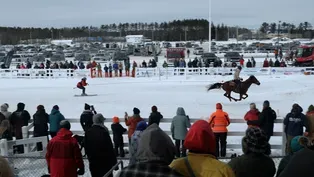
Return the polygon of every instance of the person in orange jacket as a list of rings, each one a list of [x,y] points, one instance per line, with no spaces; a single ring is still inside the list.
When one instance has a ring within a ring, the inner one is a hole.
[[[87,80],[85,76],[84,79],[83,77],[81,81],[77,83],[77,88],[81,89],[82,91],[82,96],[88,95],[85,93],[86,88],[85,90],[85,86],[86,86],[89,84],[85,81]]]
[[[216,156],[219,157],[224,157],[226,156],[227,132],[228,132],[227,127],[230,123],[230,119],[227,113],[222,110],[222,105],[219,103],[217,103],[216,106],[216,112],[212,113],[209,120],[209,124],[210,124],[214,133],[216,141]]]

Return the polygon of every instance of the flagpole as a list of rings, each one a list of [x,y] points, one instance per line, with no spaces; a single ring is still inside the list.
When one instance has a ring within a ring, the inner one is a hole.
[[[212,7],[211,9],[212,4],[212,0],[209,0],[209,20],[208,18],[209,24],[209,52],[211,52],[211,25],[212,27],[211,22],[212,24],[211,20],[212,22],[211,15],[211,11]]]

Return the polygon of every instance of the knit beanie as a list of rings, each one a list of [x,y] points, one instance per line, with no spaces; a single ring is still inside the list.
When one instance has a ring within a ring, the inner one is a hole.
[[[216,109],[222,109],[222,107],[221,103],[217,103],[216,105]]]
[[[53,108],[55,110],[59,110],[59,106],[58,105],[54,105]]]
[[[308,109],[308,112],[314,111],[314,106],[312,105],[310,105]]]
[[[134,107],[133,112],[133,114],[137,114],[136,115],[140,114],[140,110],[138,108]]]
[[[270,102],[267,100],[265,100],[263,104],[263,106],[268,107],[270,106]]]
[[[267,140],[267,136],[265,132],[259,128],[255,127],[251,127],[246,130],[246,135],[243,139],[243,142],[246,146],[247,150],[254,153],[265,154],[270,155],[267,153],[270,153],[270,145]]]
[[[42,105],[38,105],[37,108],[37,110],[44,110],[44,106]]]
[[[89,105],[86,103],[85,102],[84,109],[86,110],[90,110],[91,109],[90,105]]]
[[[153,111],[151,112],[157,112],[157,110],[158,110],[156,106],[152,106],[151,110]]]
[[[136,130],[140,131],[144,131],[147,127],[148,126],[146,122],[145,121],[141,121],[137,123]]]
[[[115,117],[113,117],[112,121],[114,122],[112,123],[116,123],[115,124],[120,122],[118,117],[116,115]]]
[[[302,136],[298,136],[294,137],[291,141],[291,144],[290,144],[292,152],[294,153],[299,151],[300,150],[304,148],[305,147],[301,145],[299,141],[299,140],[301,137]]]

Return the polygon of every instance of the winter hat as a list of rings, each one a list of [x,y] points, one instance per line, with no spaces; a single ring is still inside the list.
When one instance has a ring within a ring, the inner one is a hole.
[[[62,120],[60,123],[60,128],[64,128],[68,130],[70,130],[71,126],[70,122],[66,120]]]
[[[9,108],[9,104],[8,103],[4,103],[5,106],[6,104],[7,108]]]
[[[214,134],[210,126],[207,121],[201,120],[197,120],[191,127],[186,136],[184,143],[184,147],[190,151],[196,153],[210,154],[215,155],[216,151],[216,143]]]
[[[38,105],[37,108],[37,110],[44,110],[44,106],[42,105]]]
[[[53,108],[55,110],[59,110],[59,106],[58,105],[54,105]]]
[[[267,140],[267,136],[265,132],[259,128],[255,127],[251,127],[247,129],[246,134],[242,141],[244,147],[250,152],[264,154],[269,155],[270,153],[270,145]]]
[[[217,103],[216,105],[216,109],[222,109],[222,107],[221,103]]]
[[[133,114],[137,114],[136,115],[140,114],[140,110],[138,108],[134,107],[133,112]]]
[[[151,110],[153,111],[151,112],[157,112],[157,110],[158,110],[156,106],[152,106]]]
[[[144,131],[147,127],[148,126],[146,122],[145,121],[141,121],[137,123],[136,130],[140,131]]]
[[[308,109],[308,112],[314,111],[314,106],[312,105],[310,105]]]
[[[270,106],[270,102],[267,100],[265,100],[263,104],[264,107],[269,107]]]
[[[104,124],[105,119],[103,115],[99,113],[97,115],[96,113],[93,117],[93,124],[95,125],[99,125],[103,126]]]
[[[120,122],[118,117],[116,115],[114,118],[113,116],[113,120],[112,118],[113,123],[119,123]]]
[[[91,109],[90,105],[89,105],[86,103],[85,102],[84,109],[86,110],[90,110]]]
[[[294,153],[304,148],[305,147],[301,145],[299,141],[299,140],[301,137],[302,136],[298,136],[294,137],[291,141],[291,144],[290,144],[292,152]]]

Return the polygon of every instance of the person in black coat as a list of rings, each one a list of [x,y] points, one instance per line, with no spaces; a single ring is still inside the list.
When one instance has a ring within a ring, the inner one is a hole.
[[[154,124],[152,123],[157,123],[155,124],[159,125],[160,121],[163,117],[163,115],[159,113],[156,106],[152,106],[151,111],[152,109],[152,112],[149,117],[149,119],[148,126]]]
[[[284,122],[283,122],[285,126],[284,131],[286,135],[287,139],[286,150],[286,155],[291,153],[291,149],[290,147],[291,141],[294,137],[298,136],[302,136],[304,132],[303,131],[303,127],[307,128],[306,129],[305,132],[309,132],[309,128],[308,123],[306,116],[302,113],[303,109],[297,104],[293,104],[291,112],[287,114],[285,118],[284,117]]]
[[[38,107],[37,105],[37,112],[33,115],[34,129],[34,137],[39,137],[46,136],[48,141],[48,129],[49,115],[47,114],[43,105],[39,105]],[[43,150],[42,143],[38,142],[37,145],[37,149],[38,151],[42,151]]]
[[[260,113],[258,121],[259,123],[259,127],[266,133],[268,137],[268,142],[270,138],[272,136],[273,136],[274,121],[277,117],[276,113],[270,106],[270,105],[269,101],[265,100],[263,104],[263,111]]]
[[[29,121],[30,121],[30,115],[28,111],[24,110],[25,108],[25,104],[23,103],[18,103],[17,108],[17,110],[11,114],[11,116],[9,118],[10,121],[12,126],[13,126],[13,132],[16,138],[17,139],[21,139],[23,138],[22,133],[22,128],[23,126],[27,126]]]
[[[280,67],[280,63],[278,59],[277,58],[274,64],[274,67]]]
[[[86,131],[85,136],[85,151],[88,157],[90,170],[92,177],[102,177],[117,163],[117,159],[115,155],[112,142],[109,133],[108,129],[104,126],[104,121],[105,119],[102,114],[95,114],[93,117],[93,123],[94,123],[92,127]],[[113,177],[112,173],[109,177]]]
[[[253,66],[251,61],[249,59],[247,63],[246,64],[247,69],[248,68],[252,68]]]
[[[124,149],[123,134],[128,130],[121,125],[118,117],[114,117],[113,120],[113,122],[111,126],[111,129],[113,133],[113,139],[115,151],[116,156],[118,156],[119,155],[119,151],[120,149],[120,157],[124,157],[125,156]]]
[[[96,114],[96,110],[95,112],[94,107],[89,105],[85,103],[84,110],[80,117],[80,122],[82,127],[85,132],[90,128],[92,127],[93,121],[93,115]]]

